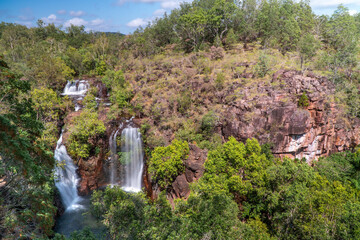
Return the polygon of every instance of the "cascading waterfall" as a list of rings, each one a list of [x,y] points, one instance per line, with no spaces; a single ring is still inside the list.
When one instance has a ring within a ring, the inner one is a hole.
[[[72,82],[70,81],[68,81],[64,89],[63,95],[84,95],[86,92],[89,86],[86,80],[80,80],[82,81],[77,80]]]
[[[66,95],[72,98],[75,104],[75,111],[79,111],[82,107],[80,103],[79,105],[79,101],[83,100],[84,97],[89,87],[89,85],[87,81],[85,80],[78,80],[71,82],[72,81],[68,81],[64,89],[64,91],[62,94],[62,95]]]
[[[122,134],[122,142],[123,142],[121,150],[122,150],[121,163],[122,161],[124,171],[123,174],[122,188],[128,192],[137,192],[141,191],[142,184],[143,164],[144,166],[143,159],[144,158],[141,137],[141,135],[138,128],[133,127],[129,126],[127,128],[123,129]]]
[[[118,132],[119,132],[120,128],[120,127],[111,133],[109,140],[109,145],[111,154],[110,157],[110,183],[111,185],[115,185],[117,184],[119,179],[118,176],[117,171],[118,173],[118,163],[117,144],[117,140],[116,140]]]
[[[78,203],[82,200],[79,196],[77,190],[77,186],[79,179],[76,173],[76,167],[73,162],[73,161],[67,153],[66,147],[62,142],[62,133],[56,146],[54,157],[57,162],[56,171],[56,176],[59,178],[54,182],[59,191],[64,205],[65,205],[66,210],[72,210],[77,209],[83,206]]]

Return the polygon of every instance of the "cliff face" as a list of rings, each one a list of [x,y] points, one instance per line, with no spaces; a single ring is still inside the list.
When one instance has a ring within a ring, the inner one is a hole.
[[[219,117],[216,124],[215,131],[225,142],[231,135],[240,141],[244,141],[248,138],[257,138],[261,144],[270,143],[274,154],[280,157],[305,158],[309,163],[321,156],[325,156],[331,153],[351,149],[360,143],[360,123],[358,119],[350,119],[346,117],[345,110],[334,99],[335,87],[328,79],[311,74],[303,75],[296,71],[282,70],[278,71],[269,79],[259,80],[246,73],[248,66],[247,64],[244,73],[221,90],[215,88],[213,84],[213,78],[206,82],[201,75],[191,75],[186,87],[192,89],[189,98],[195,99],[198,105],[204,107],[203,113],[215,107],[215,111]],[[174,139],[177,129],[165,124],[164,119],[178,118],[189,119],[178,111],[180,105],[179,100],[171,102],[171,98],[157,96],[156,92],[151,94],[147,93],[153,87],[150,81],[147,85],[140,82],[133,82],[135,98],[140,95],[145,104],[142,112],[135,121],[138,126],[144,123],[150,123],[154,136],[163,138],[163,143],[168,144]],[[107,171],[109,167],[109,137],[120,122],[115,121],[109,122],[106,116],[108,108],[104,107],[99,113],[99,117],[107,127],[106,136],[95,144],[101,148],[100,154],[78,162],[78,171],[81,178],[79,190],[81,194],[85,194],[104,185],[108,182]],[[168,191],[168,199],[187,198],[190,192],[189,183],[198,180],[203,174],[207,151],[202,150],[195,144],[190,143],[190,156],[184,163],[186,168],[185,172],[177,177]],[[144,185],[148,191],[149,196],[155,197],[159,190],[148,174],[144,173]],[[184,83],[177,84],[167,84],[168,92],[162,88],[162,94],[171,95],[171,91],[184,88]],[[304,92],[307,96],[309,105],[305,107],[298,106],[298,101]],[[65,123],[69,122],[81,112],[73,112],[65,119]],[[106,97],[106,92],[103,87],[96,86],[99,90],[99,96]],[[65,132],[64,136],[65,142],[67,137]]]
[[[279,87],[266,87],[258,85],[259,96],[253,99],[250,103],[244,99],[225,106],[225,120],[221,123],[220,130],[224,137],[234,136],[239,140],[243,141],[248,138],[255,137],[262,143],[272,143],[273,147],[273,153],[281,157],[286,156],[292,158],[305,158],[309,162],[321,156],[325,156],[331,153],[350,149],[360,143],[359,134],[360,127],[359,122],[355,120],[351,121],[344,116],[344,110],[335,104],[330,98],[334,93],[335,90],[333,84],[323,77],[317,77],[311,74],[304,76],[294,71],[284,71],[282,70],[275,73],[272,79],[273,86],[280,84]],[[309,107],[298,107],[298,100],[304,91],[308,97],[309,101]],[[246,92],[247,88],[242,91]]]
[[[220,104],[220,119],[216,127],[216,133],[220,134],[225,142],[231,135],[240,141],[244,141],[248,138],[257,138],[261,144],[270,143],[274,154],[279,157],[304,158],[310,163],[320,157],[332,153],[351,149],[360,143],[360,124],[359,119],[350,119],[346,117],[345,110],[333,100],[335,89],[334,85],[325,78],[309,74],[305,76],[295,71],[288,71],[280,70],[273,75],[270,83],[259,82],[256,86],[246,87],[240,83],[236,83],[223,91],[218,91],[215,98],[204,98],[200,101],[209,104]],[[186,198],[190,195],[189,183],[199,179],[204,173],[204,164],[208,152],[200,150],[196,145],[190,144],[190,156],[184,163],[186,167],[185,173],[178,176],[168,191],[168,198],[172,201],[177,198]],[[308,99],[308,106],[304,107],[298,106],[299,97],[305,92]],[[174,135],[168,132],[171,130],[166,130],[163,135],[169,143]],[[203,89],[205,84],[197,84],[193,83],[194,89]],[[159,192],[155,185],[154,193]],[[166,108],[162,114],[167,114]],[[241,99],[235,96],[242,96]]]

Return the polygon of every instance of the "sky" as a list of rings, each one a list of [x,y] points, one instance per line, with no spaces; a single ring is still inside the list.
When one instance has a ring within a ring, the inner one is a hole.
[[[157,17],[161,17],[165,12],[170,13],[172,9],[177,8],[182,0],[57,0],[0,0],[0,21],[22,24],[28,27],[35,27],[38,19],[42,19],[46,23],[53,23],[58,26],[65,28],[71,25],[84,25],[87,31],[103,31],[118,32],[126,34],[132,33],[138,26],[146,26],[148,22],[153,20]],[[360,12],[360,0],[310,0],[310,4],[316,14],[326,14],[331,15],[340,3],[349,8],[351,15]]]

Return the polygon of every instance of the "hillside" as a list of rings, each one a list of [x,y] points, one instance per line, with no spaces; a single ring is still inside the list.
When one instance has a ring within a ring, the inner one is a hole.
[[[235,3],[223,0],[198,0],[187,3],[129,35],[114,33],[86,32],[84,26],[71,26],[65,29],[39,21],[37,27],[30,28],[14,23],[0,23],[0,238],[7,239],[281,239],[356,239],[360,237],[360,174],[360,96],[359,59],[360,14],[352,15],[341,4],[331,16],[315,16],[307,1],[249,0]]]

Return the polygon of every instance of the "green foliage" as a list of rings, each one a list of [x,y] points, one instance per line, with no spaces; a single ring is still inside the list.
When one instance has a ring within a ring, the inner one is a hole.
[[[124,87],[125,85],[125,79],[122,71],[120,70],[116,71],[110,70],[106,70],[104,77],[101,79],[108,89],[111,89],[116,86],[117,87]]]
[[[334,50],[329,52],[327,61],[327,65],[333,73],[333,78],[335,82],[339,77],[339,70],[344,68],[349,76],[352,68],[357,65],[356,56],[358,52],[358,46],[359,34],[357,30],[355,20],[349,13],[348,9],[341,5],[340,5],[331,17],[324,29],[323,37],[327,40],[329,44]]]
[[[218,118],[214,111],[210,111],[202,117],[201,124],[201,129],[202,133],[206,136],[210,136],[213,132],[216,125]]]
[[[100,75],[101,76],[105,74],[107,66],[106,68],[106,64],[104,60],[103,59],[99,59],[96,63],[95,72],[96,70],[97,75]]]
[[[237,35],[235,33],[233,28],[231,28],[227,34],[226,37],[225,44],[226,42],[226,46],[229,50],[230,49],[234,46],[233,45],[237,43],[238,39]]]
[[[56,210],[52,203],[52,190],[54,186],[53,181],[51,181],[51,174],[54,163],[51,152],[40,139],[43,128],[41,122],[37,121],[36,114],[33,103],[29,97],[30,86],[28,82],[20,80],[18,76],[12,73],[5,62],[0,57],[0,93],[1,97],[0,120],[0,177],[2,180],[2,185],[0,189],[0,231],[2,236],[7,239],[16,239],[22,236],[28,236],[34,238],[51,235],[54,224],[54,217]]]
[[[261,148],[256,139],[248,139],[245,145],[236,141],[234,137],[230,137],[228,142],[225,143],[220,147],[215,150],[209,152],[208,157],[205,163],[205,172],[200,185],[203,191],[213,191],[227,193],[233,193],[240,196],[249,194],[253,191],[260,192],[265,185],[267,176],[266,168],[273,163],[262,153]]]
[[[225,85],[225,77],[224,73],[220,72],[216,75],[215,83],[215,87],[219,90],[223,89]]]
[[[265,77],[270,70],[271,70],[270,65],[270,61],[269,56],[264,53],[262,53],[259,57],[258,61],[255,67],[255,72],[258,77]]]
[[[219,193],[204,194],[200,192],[200,193],[191,195],[185,203],[185,201],[179,202],[176,208],[176,212],[180,214],[182,222],[182,226],[180,229],[179,235],[184,239],[202,239],[206,238],[211,239],[237,239],[238,235],[237,229],[240,222],[237,217],[239,213],[239,209],[237,205],[229,196]]]
[[[298,104],[299,107],[307,108],[309,105],[309,100],[306,94],[306,92],[303,92],[299,99]]]
[[[97,239],[94,234],[93,234],[89,228],[85,228],[85,229],[80,231],[76,231],[72,232],[70,238],[67,240],[97,240]]]
[[[98,89],[94,88],[88,91],[82,102],[82,103],[86,109],[92,110],[96,110],[96,109],[98,105],[97,103],[95,93],[96,95],[97,90]]]
[[[126,193],[122,190],[115,186],[115,187],[107,187],[104,193],[98,192],[92,198],[92,205],[95,205],[95,212],[98,216],[100,212],[103,213],[104,221],[105,226],[109,229],[110,235],[115,239],[121,238],[128,239],[141,239],[141,232],[143,228],[142,224],[144,219],[144,206],[145,202],[143,197],[136,195]]]
[[[113,105],[111,109],[113,113],[115,118],[120,114],[127,111],[129,109],[131,109],[131,104],[129,103],[133,96],[133,94],[128,84],[125,80],[123,73],[121,70],[117,71],[110,70],[106,70],[105,75],[102,79],[102,81],[106,86],[110,92],[110,101],[111,101]]]
[[[185,114],[190,107],[191,107],[192,101],[191,97],[190,92],[186,91],[183,91],[177,99],[178,105],[177,109],[181,114]]]
[[[152,175],[153,179],[157,181],[162,188],[168,187],[175,179],[175,177],[182,173],[185,170],[183,161],[188,157],[189,151],[189,147],[187,142],[177,141],[179,140],[173,140],[169,146],[165,147],[156,147],[152,153],[149,162],[149,171]]]
[[[316,54],[316,52],[319,47],[319,43],[312,34],[308,33],[307,34],[301,37],[299,41],[298,48],[299,53],[300,55],[301,67],[302,71],[303,69],[304,64],[313,58]]]
[[[353,153],[349,152],[342,153],[337,153],[333,154],[328,157],[324,158],[320,158],[318,162],[316,163],[315,168],[319,173],[321,175],[325,177],[331,181],[338,181],[344,184],[351,183],[354,188],[360,190],[360,154],[357,152]]]
[[[91,144],[97,139],[102,137],[106,130],[103,122],[98,119],[98,114],[87,109],[84,109],[81,114],[73,119],[73,125],[69,126],[70,135],[68,141],[68,150],[71,155],[78,159],[81,158],[88,158],[91,154],[95,154],[96,145]]]
[[[37,112],[37,119],[40,120],[46,121],[57,120],[59,116],[58,112],[60,107],[61,101],[57,95],[56,92],[51,89],[43,87],[38,89],[33,89],[31,92],[31,96],[34,103],[34,107]]]

